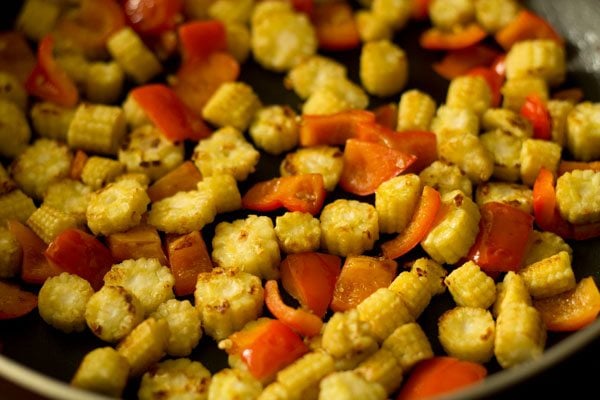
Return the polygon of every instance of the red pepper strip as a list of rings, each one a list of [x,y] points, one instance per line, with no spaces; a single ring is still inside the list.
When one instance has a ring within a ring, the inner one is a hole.
[[[374,193],[380,184],[396,176],[405,170],[416,160],[416,156],[396,150],[381,144],[353,139],[347,139],[343,155],[344,164],[339,183],[340,187],[344,190],[351,193],[362,196],[368,195]]]
[[[323,321],[316,315],[301,309],[295,309],[286,305],[281,298],[276,280],[268,280],[265,285],[265,303],[270,311],[275,317],[300,335],[310,337],[319,334],[323,325]]]
[[[575,104],[580,102],[583,100],[584,96],[583,90],[579,88],[572,88],[568,89],[565,89],[555,92],[552,96],[553,99],[558,100],[562,100],[569,101]]]
[[[411,0],[412,6],[412,18],[416,20],[425,20],[429,15],[429,4],[432,0]]]
[[[544,140],[552,140],[552,120],[548,108],[542,99],[537,94],[531,94],[527,96],[525,101],[520,110],[520,114],[529,121],[530,121],[533,128],[533,138]]]
[[[508,51],[514,43],[525,40],[534,39],[548,39],[553,40],[564,46],[564,40],[546,20],[531,11],[524,9],[508,24],[495,34],[496,42],[502,46],[504,50]]]
[[[461,27],[454,31],[445,31],[438,28],[430,28],[423,33],[419,38],[419,42],[422,47],[429,50],[452,50],[463,49],[476,44],[483,40],[487,35],[487,33],[479,24],[473,23],[463,27]]]
[[[432,228],[441,205],[441,197],[438,191],[429,186],[424,186],[422,194],[412,218],[407,227],[395,238],[382,244],[382,249],[384,257],[391,259],[397,258],[407,253],[415,247],[422,241]]]
[[[150,35],[152,36],[159,35],[174,28],[176,24],[178,15],[182,10],[183,4],[182,0],[125,0],[123,4],[124,11],[129,23],[135,31],[143,35]]]
[[[292,5],[294,9],[298,12],[301,12],[307,14],[311,18],[314,12],[314,6],[315,8],[314,0],[291,0]]]
[[[554,185],[554,177],[552,172],[546,168],[542,167],[534,183],[533,190],[533,205],[535,221],[540,228],[554,233],[564,238],[568,238],[572,236],[570,224],[562,218],[556,205],[556,197]]]
[[[517,208],[504,203],[494,202],[487,202],[480,207],[481,215],[479,226],[479,231],[474,244],[466,257],[481,267],[485,272],[496,271],[516,271],[520,268],[528,246],[530,237],[533,231],[533,216]]]
[[[398,113],[398,106],[394,103],[389,103],[377,107],[372,111],[375,115],[375,122],[379,125],[383,126],[387,128],[395,131],[397,125]]]
[[[45,36],[40,42],[38,46],[37,59],[37,63],[26,81],[25,86],[28,93],[34,96],[57,104],[66,107],[73,107],[79,102],[79,96],[77,88],[73,82],[67,74],[53,58],[53,49],[54,41],[51,36]]]
[[[501,100],[501,89],[504,83],[505,78],[503,75],[499,75],[494,69],[490,68],[476,67],[469,71],[468,74],[474,76],[480,76],[484,78],[490,89],[491,93],[491,107],[499,107]]]
[[[174,235],[172,234],[167,236],[167,249],[170,268],[175,279],[174,288],[175,294],[179,296],[184,296],[193,294],[196,285],[198,274],[202,272],[211,272],[213,265],[204,240],[199,231],[193,231],[182,235]]]
[[[184,63],[192,58],[204,59],[210,54],[214,52],[227,50],[227,44],[226,31],[224,23],[218,20],[207,20],[203,21],[192,21],[179,25],[178,30],[178,34],[182,52]]]
[[[479,44],[462,49],[449,51],[440,62],[434,63],[432,66],[436,73],[449,80],[467,73],[475,67],[489,67],[498,56],[499,52],[485,45]]]
[[[33,293],[24,290],[15,284],[11,284],[0,281],[0,320],[17,318],[27,314],[37,307],[37,295]]]
[[[210,135],[212,130],[198,117],[193,114],[185,105],[173,90],[167,86],[162,84],[149,84],[147,85],[139,86],[131,91],[131,95],[145,112],[148,117],[160,130],[167,139],[174,141],[182,141],[188,139],[197,141]]]
[[[315,5],[313,17],[313,21],[320,49],[333,51],[354,49],[358,47],[361,42],[360,36],[353,13],[352,7],[346,2],[342,1],[343,2],[321,3]]]
[[[375,114],[369,111],[361,110],[350,110],[328,115],[303,115],[300,126],[299,141],[301,146],[330,145],[344,145],[347,139],[353,138],[357,138],[357,128],[359,123],[371,123],[375,121]]]

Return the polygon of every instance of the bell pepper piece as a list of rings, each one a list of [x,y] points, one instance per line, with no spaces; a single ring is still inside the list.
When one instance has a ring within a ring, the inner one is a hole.
[[[534,183],[533,190],[533,206],[535,222],[539,228],[552,232],[564,238],[571,238],[571,228],[568,222],[563,219],[560,214],[556,205],[556,195],[554,185],[554,176],[552,172],[542,167]]]
[[[464,27],[461,27],[453,31],[445,31],[435,27],[429,29],[422,33],[419,39],[419,42],[422,47],[429,50],[452,50],[463,49],[474,45],[482,41],[487,36],[487,32],[478,24],[472,23]]]
[[[500,74],[497,72],[499,68],[493,67],[489,68],[481,67],[476,67],[472,69],[468,72],[468,75],[475,76],[480,76],[484,78],[490,89],[491,93],[491,107],[496,107],[500,106],[501,100],[501,89],[503,85],[505,80],[505,76]]]
[[[83,169],[88,160],[88,156],[82,149],[77,149],[71,163],[71,167],[69,173],[69,177],[74,180],[80,180]]]
[[[181,24],[178,28],[178,34],[183,58],[184,62],[194,58],[204,59],[210,54],[214,52],[227,50],[227,42],[225,26],[223,22],[218,20],[204,20],[200,21],[192,21]]]
[[[525,101],[520,110],[520,114],[529,121],[530,121],[533,128],[533,138],[544,140],[552,140],[552,120],[547,107],[543,100],[537,94],[531,94],[527,96]]]
[[[143,36],[147,35],[152,36],[159,35],[174,28],[177,22],[178,14],[182,11],[183,3],[181,0],[125,0],[123,3],[123,8],[128,22],[136,32]]]
[[[0,282],[0,320],[11,319],[21,317],[29,313],[37,307],[37,294],[24,290],[16,284],[11,284],[1,281]]]
[[[514,43],[525,40],[534,39],[548,39],[553,40],[562,45],[564,44],[564,40],[548,22],[540,16],[529,10],[524,9],[508,24],[496,33],[494,37],[497,43],[501,45],[504,50],[508,51]]]
[[[189,191],[197,189],[197,183],[202,180],[202,175],[193,162],[188,160],[184,162],[174,169],[170,171],[157,180],[147,189],[147,193],[151,201],[154,202],[173,195],[180,191]]]
[[[299,137],[300,146],[331,145],[344,145],[347,139],[357,138],[357,128],[360,123],[371,123],[375,122],[375,113],[363,110],[349,110],[327,115],[303,115],[300,126]]]
[[[462,49],[452,50],[445,55],[440,62],[434,63],[432,66],[435,72],[441,76],[449,80],[465,74],[475,67],[489,67],[499,54],[499,52],[485,45],[479,44]]]
[[[194,231],[183,235],[167,235],[167,250],[169,261],[171,271],[175,279],[174,289],[176,296],[184,296],[192,294],[195,290],[198,274],[202,272],[210,272],[213,266],[206,244],[199,231]]]
[[[375,122],[380,125],[392,130],[395,130],[397,125],[398,111],[398,106],[394,103],[388,103],[379,106],[372,111],[375,115]]]
[[[354,49],[358,47],[361,42],[360,36],[353,13],[353,10],[349,3],[342,1],[343,2],[323,3],[319,3],[315,5],[313,16],[313,24],[315,28],[317,38],[320,49],[333,51]]]

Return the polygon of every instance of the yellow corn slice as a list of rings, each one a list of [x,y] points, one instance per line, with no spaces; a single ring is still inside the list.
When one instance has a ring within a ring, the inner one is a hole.
[[[480,269],[478,265],[471,261],[467,261],[466,263],[452,271],[445,279],[445,283],[449,291],[457,305],[462,306],[477,307],[486,309],[492,305],[496,298],[496,287],[493,279]]]
[[[475,3],[475,12],[476,20],[484,29],[490,33],[494,33],[501,29],[514,19],[521,8],[519,4],[516,0],[477,0]]]
[[[391,40],[393,35],[393,29],[386,21],[386,20],[376,15],[371,10],[363,9],[355,12],[355,19],[358,31],[362,41],[363,42],[375,41],[384,39]]]
[[[224,174],[220,175],[215,175],[204,177],[202,181],[198,182],[197,187],[198,191],[212,193],[213,199],[219,199],[215,203],[217,213],[222,213],[234,211],[241,208],[241,195],[237,186],[237,182],[233,176],[228,174]]]
[[[540,298],[552,296],[574,288],[576,284],[576,279],[571,264],[571,258],[568,252],[563,251],[520,269],[519,273],[533,298]]]
[[[124,171],[125,165],[119,161],[106,157],[93,156],[89,157],[82,170],[81,177],[82,182],[90,187],[94,190],[100,189],[110,182],[114,181],[116,177]]]
[[[205,120],[218,127],[231,126],[241,131],[245,131],[249,126],[256,113],[262,106],[260,100],[252,88],[252,87],[242,82],[226,82],[219,86],[217,90],[210,98],[202,110],[202,115]]]
[[[277,373],[277,382],[284,386],[287,392],[291,394],[290,398],[295,399],[302,399],[309,398],[305,395],[315,389],[322,378],[328,375],[334,371],[334,362],[332,357],[328,354],[324,352],[312,352],[303,356]]]
[[[466,133],[461,135],[455,135],[442,141],[438,145],[438,154],[441,159],[456,164],[468,177],[473,183],[480,183],[489,180],[494,171],[494,156],[483,144],[479,136],[477,136]],[[470,157],[465,157],[466,153]]]
[[[376,189],[375,196],[375,206],[378,216],[379,231],[383,233],[398,233],[405,229],[412,217],[418,201],[422,192],[422,185],[419,176],[415,174],[404,174],[390,179],[384,182]]]
[[[286,253],[298,253],[311,251],[315,251],[319,248],[320,244],[321,229],[319,220],[308,213],[297,212],[287,212],[281,216],[276,217],[275,231],[281,250]]]
[[[564,100],[549,100],[547,103],[547,107],[551,117],[552,140],[556,143],[563,147],[566,145],[567,139],[567,120],[569,113],[573,110],[574,106],[572,102]]]
[[[446,287],[444,283],[444,279],[448,273],[440,264],[433,260],[426,257],[422,257],[414,261],[410,268],[410,272],[416,275],[427,284],[428,289],[432,296],[444,293],[446,291]]]
[[[412,10],[412,3],[408,0],[372,0],[371,9],[374,14],[385,21],[388,24],[395,30],[402,29],[409,20]]]
[[[235,23],[246,24],[250,19],[254,4],[254,0],[216,0],[208,7],[208,16],[226,23]]]
[[[446,104],[450,107],[471,109],[476,114],[480,116],[490,107],[491,101],[491,91],[489,86],[483,77],[479,76],[466,75],[453,78],[450,82],[446,98]]]
[[[213,375],[208,390],[208,395],[207,400],[236,399],[255,399],[261,394],[262,388],[262,384],[251,374],[245,370],[233,368],[224,368]]]
[[[25,194],[20,189],[15,189],[3,195],[0,195],[0,225],[4,225],[7,220],[11,219],[15,219],[23,223],[25,223],[30,216],[36,211],[36,207],[32,199]]]
[[[388,395],[396,391],[400,386],[403,380],[403,371],[401,367],[391,351],[385,348],[381,348],[376,352],[360,364],[354,371],[370,382],[375,382],[380,384],[385,390]]]
[[[325,190],[330,191],[334,190],[341,176],[343,168],[343,154],[338,147],[330,146],[310,146],[312,147],[300,148],[293,152],[288,153],[280,165],[280,172],[281,176],[287,176],[306,173],[317,173],[322,175],[324,182]]]
[[[433,25],[444,30],[450,30],[460,26],[465,25],[473,20],[475,15],[475,5],[473,1],[465,0],[432,0],[429,6],[429,15]]]
[[[430,128],[436,135],[438,141],[438,145],[451,138],[457,136],[461,136],[466,134],[476,136],[479,134],[479,117],[471,109],[465,108],[458,108],[450,107],[446,105],[442,105],[437,110],[435,116],[431,122]]]
[[[523,141],[520,156],[520,170],[522,183],[532,187],[539,172],[542,167],[546,168],[554,173],[558,170],[558,165],[561,159],[562,150],[561,146],[556,143],[550,141],[537,139],[527,139]]]
[[[459,190],[467,196],[471,197],[473,189],[473,185],[471,181],[459,167],[454,164],[440,160],[436,160],[420,172],[419,174],[422,184],[430,186],[439,191],[442,196],[454,190]]]
[[[530,94],[536,94],[544,101],[549,98],[549,91],[547,83],[542,78],[532,77],[524,77],[507,80],[501,88],[501,93],[503,97],[502,107],[506,108],[518,113],[525,102],[526,97]]]
[[[0,196],[6,194],[15,189],[16,189],[16,185],[9,175],[9,174],[5,168],[0,163]]]
[[[458,306],[447,311],[438,319],[438,336],[441,344],[447,354],[454,357],[474,362],[483,363],[490,361],[494,354],[495,322],[490,312],[484,308]]]
[[[28,100],[28,95],[23,85],[15,75],[4,71],[0,71],[0,97],[1,99],[10,101],[17,105],[21,110],[26,111]]]
[[[497,283],[497,295],[492,310],[493,315],[497,318],[502,311],[502,309],[516,303],[531,305],[532,303],[531,297],[523,279],[520,275],[512,271],[508,271],[501,282]]]
[[[30,39],[34,41],[39,41],[54,28],[59,17],[61,10],[60,6],[54,2],[49,2],[42,0],[26,0],[22,6],[17,17],[16,26],[17,30],[22,32]]]
[[[360,58],[359,76],[363,86],[369,94],[381,97],[385,97],[397,94],[403,89],[406,84],[408,77],[408,61],[404,50],[386,39],[376,41],[371,41],[364,44],[361,51]]]
[[[87,151],[110,155],[115,155],[126,133],[126,123],[123,111],[120,107],[97,104],[81,103],[77,109],[69,127],[67,135],[67,141],[69,146]]]
[[[47,138],[66,142],[68,130],[75,113],[75,109],[62,107],[51,102],[37,102],[30,108],[30,115],[33,127],[36,133],[41,136]]]
[[[167,321],[163,319],[156,320],[153,318],[147,318],[132,330],[117,346],[117,350],[129,363],[130,367],[130,376],[135,377],[140,376],[165,355],[170,333]]]
[[[556,86],[564,81],[566,73],[566,59],[564,46],[552,40],[547,39],[521,40],[510,48],[506,56],[506,71],[507,79],[511,79],[527,77],[536,77],[544,79],[551,87]]]
[[[225,25],[226,30],[227,48],[228,52],[242,65],[249,57],[251,49],[251,40],[250,31],[246,24],[231,22]]]
[[[37,210],[30,215],[26,222],[29,227],[46,243],[49,243],[61,233],[65,230],[78,227],[77,220],[73,215],[64,212],[48,205],[42,204]]]
[[[431,300],[432,294],[426,281],[421,279],[418,274],[407,271],[403,271],[395,278],[389,286],[389,290],[398,293],[406,305],[413,320],[416,320],[420,316]]]
[[[199,312],[188,300],[169,299],[158,306],[156,310],[150,316],[156,319],[164,318],[169,325],[170,335],[167,347],[167,354],[177,357],[184,357],[189,356],[202,337],[201,320]]]
[[[370,333],[381,343],[398,327],[402,325],[415,320],[414,315],[408,301],[405,301],[402,293],[386,288],[379,288],[357,305],[356,309],[359,315],[359,319],[370,324]]]
[[[11,278],[17,275],[21,271],[22,253],[22,249],[19,243],[13,234],[6,228],[0,226],[0,278]],[[2,220],[2,225],[5,223]]]
[[[531,189],[525,185],[505,182],[489,182],[478,185],[475,196],[477,204],[481,207],[484,204],[490,202],[501,202],[518,208],[527,213],[532,214],[533,212],[533,194]]]
[[[397,131],[420,130],[429,130],[432,121],[436,111],[436,104],[432,97],[425,93],[414,88],[403,93],[400,98],[398,109]]]
[[[358,398],[368,400],[384,400],[387,398],[385,389],[376,382],[369,381],[365,379],[359,374],[353,371],[343,371],[330,374],[321,380],[319,387],[319,398],[326,399],[353,400]]]
[[[284,85],[288,88],[293,89],[296,94],[301,98],[306,99],[316,90],[322,86],[326,81],[341,79],[345,79],[347,71],[345,66],[330,58],[320,55],[314,55],[307,58],[288,72],[284,79]]]
[[[592,103],[588,101],[576,105],[567,118],[567,148],[576,160],[589,161],[600,158],[600,138],[597,134],[600,124],[599,120],[600,112],[600,103]]]
[[[126,358],[121,355],[113,347],[103,347],[92,350],[85,355],[70,383],[72,386],[109,396],[120,397],[126,385],[129,373],[129,364]]]
[[[122,105],[122,107],[127,125],[132,129],[140,127],[146,125],[152,125],[151,121],[150,121],[145,112],[131,94],[130,92],[126,97]]]
[[[131,27],[125,27],[112,35],[108,40],[106,44],[108,50],[111,55],[127,75],[133,78],[136,83],[143,84],[159,74],[162,70],[162,66],[156,56],[147,47],[143,42],[138,34]]]
[[[166,398],[190,398],[207,399],[209,388],[211,384],[211,373],[204,365],[197,361],[193,361],[187,358],[179,358],[167,360],[160,362],[154,366],[142,376],[137,395],[139,400],[154,400],[161,397]]]
[[[510,134],[509,132],[498,129],[484,133],[480,136],[480,140],[483,145],[493,157],[493,171],[492,176],[502,181],[515,182],[520,179],[520,157],[523,140]]]
[[[600,172],[589,170],[575,170],[562,175],[557,179],[556,188],[557,204],[562,217],[573,224],[578,224],[595,223],[600,221],[600,199],[598,198],[600,179]]]
[[[272,105],[258,110],[250,126],[249,133],[255,145],[259,148],[270,154],[277,155],[293,149],[298,143],[298,137],[299,127],[296,114],[290,106]]]
[[[556,254],[562,251],[567,251],[570,256],[572,257],[573,250],[569,244],[561,237],[551,232],[547,231],[542,232],[534,230],[531,237],[530,244],[523,260],[523,265],[529,265],[548,257]]]
[[[96,62],[91,64],[88,70],[85,85],[85,93],[88,100],[95,103],[111,104],[117,101],[121,96],[125,77],[124,72],[119,65],[115,62],[104,63],[100,62]]]
[[[0,142],[3,144],[0,147],[0,156],[11,158],[15,157],[22,152],[29,142],[31,135],[30,127],[22,110],[14,102],[4,99],[0,99]]]
[[[320,115],[329,114],[352,109],[365,109],[369,103],[369,97],[362,87],[345,78],[340,78],[325,81],[316,89],[311,94],[302,107],[302,114]]]
[[[382,343],[382,349],[386,349],[393,354],[401,368],[406,373],[419,361],[433,357],[433,351],[430,343],[426,335],[420,325],[415,322],[410,322],[399,327]]]
[[[515,137],[523,139],[532,137],[533,133],[531,123],[517,112],[504,108],[490,108],[483,114],[481,123],[484,131],[492,131],[498,129],[505,131]]]
[[[359,313],[355,308],[346,312],[336,312],[328,321],[324,328],[321,342],[323,350],[325,351],[337,360],[351,360],[355,365],[345,365],[349,368],[353,368],[377,350],[377,341],[373,336],[370,323],[361,319]]]

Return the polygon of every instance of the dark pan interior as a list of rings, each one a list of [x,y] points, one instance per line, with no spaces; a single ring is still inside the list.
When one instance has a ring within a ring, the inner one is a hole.
[[[29,315],[19,319],[8,321],[0,321],[0,342],[3,355],[60,382],[69,382],[84,354],[94,348],[106,345],[88,331],[76,334],[65,334],[46,325],[34,311]],[[594,101],[600,101],[600,6],[599,0],[533,0],[524,2],[526,6],[546,17],[568,41],[567,49],[569,73],[565,87],[579,86],[584,90],[585,98]],[[502,371],[494,361],[488,366],[491,375],[484,383],[449,398],[486,398],[506,388],[524,381],[559,363],[574,352],[582,351],[600,336],[600,320],[583,330],[571,335],[550,334],[548,342],[549,348],[543,358],[538,361],[510,370]],[[431,64],[440,58],[440,53],[424,52],[419,46],[416,39],[426,24],[411,23],[408,27],[397,34],[394,40],[409,54],[410,78],[407,89],[418,88],[432,95],[441,103],[444,99],[448,83],[431,69]],[[300,106],[300,99],[282,86],[283,75],[267,72],[250,60],[243,66],[241,79],[253,85],[264,104],[287,103],[296,108]],[[600,285],[600,238],[571,244],[574,250],[574,268],[578,279],[592,274]],[[420,322],[428,334],[436,352],[441,353],[441,348],[436,337],[438,316],[452,305],[449,294],[434,299]],[[190,357],[200,361],[214,372],[226,365],[226,357],[210,338],[205,337]],[[258,171],[239,187],[243,193],[251,184],[277,175],[280,158],[262,154]],[[358,83],[358,51],[326,54],[342,61],[348,66],[350,77]],[[2,1],[0,5],[0,18],[4,29],[10,28],[20,2],[16,1]],[[239,218],[247,214],[240,212],[222,216],[203,231],[205,238],[210,238],[215,225],[221,221]],[[133,381],[125,391],[125,398],[135,398],[137,382]],[[397,96],[386,99],[372,99],[371,106],[398,100]]]

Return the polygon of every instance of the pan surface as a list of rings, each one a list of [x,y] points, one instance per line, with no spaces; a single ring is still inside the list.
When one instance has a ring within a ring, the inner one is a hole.
[[[0,322],[0,376],[32,391],[54,399],[97,399],[101,397],[76,390],[67,386],[84,355],[94,348],[106,345],[87,330],[77,334],[65,334],[44,323],[35,311],[22,318]],[[546,18],[566,38],[569,73],[565,87],[577,86],[583,89],[586,99],[600,102],[600,31],[597,27],[600,20],[600,3],[596,0],[531,0],[524,4]],[[600,338],[600,319],[583,330],[569,335],[550,334],[546,352],[540,360],[509,370],[502,370],[494,361],[488,365],[490,376],[481,384],[447,398],[489,398],[507,388],[524,382],[559,364],[573,353],[583,351]],[[440,58],[440,53],[423,52],[416,39],[426,24],[411,23],[408,27],[397,33],[394,40],[408,53],[410,69],[408,89],[417,88],[430,94],[440,103],[444,100],[448,82],[431,70],[431,64]],[[265,71],[250,60],[243,66],[241,79],[252,84],[264,104],[276,104],[287,103],[298,110],[300,99],[282,86],[282,75]],[[600,285],[600,238],[571,244],[574,251],[574,269],[578,279],[592,275]],[[448,294],[435,299],[419,321],[428,335],[437,354],[442,352],[436,337],[438,316],[452,305]],[[198,360],[214,372],[226,365],[226,355],[218,349],[210,338],[205,337],[191,355],[192,359]],[[261,160],[256,173],[239,187],[242,194],[251,184],[277,175],[280,158],[261,154]],[[347,64],[351,80],[358,82],[358,51],[325,54]],[[10,27],[20,2],[2,2],[0,15],[5,29]],[[215,225],[220,221],[240,218],[247,213],[237,212],[222,217],[203,230],[204,238],[210,238]],[[135,399],[138,381],[131,381],[124,394],[125,398]],[[398,100],[397,96],[387,99],[373,99],[370,107]]]

